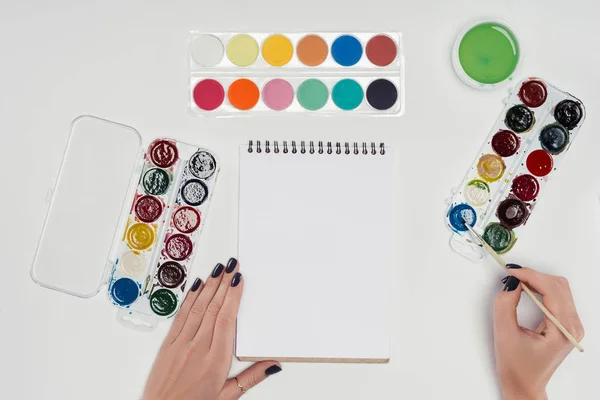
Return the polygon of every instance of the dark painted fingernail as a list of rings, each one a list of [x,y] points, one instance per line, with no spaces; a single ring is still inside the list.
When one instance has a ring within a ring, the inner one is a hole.
[[[504,286],[503,291],[507,292],[515,290],[518,286],[520,282],[521,281],[517,278],[513,276],[508,276]]]
[[[231,273],[235,269],[237,265],[237,261],[234,257],[230,258],[227,264],[226,271],[226,273]]]
[[[506,267],[510,269],[521,269],[522,267],[520,265],[514,264],[507,264]]]
[[[196,279],[193,284],[191,288],[192,293],[193,292],[197,291],[200,286],[202,282],[200,278],[196,278]]]
[[[281,367],[277,365],[273,365],[265,370],[265,374],[268,376],[270,376],[282,371],[282,369]]]
[[[505,276],[507,277],[504,277],[501,281],[504,285],[507,281],[509,277],[510,276]]]
[[[224,268],[224,266],[220,263],[218,263],[213,270],[211,277],[216,278],[220,276]]]
[[[231,283],[231,286],[234,287],[238,286],[241,280],[242,274],[238,272],[233,276]]]

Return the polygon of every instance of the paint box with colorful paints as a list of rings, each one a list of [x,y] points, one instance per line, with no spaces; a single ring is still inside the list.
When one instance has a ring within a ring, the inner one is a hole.
[[[175,315],[180,306],[194,256],[198,251],[198,238],[207,213],[219,169],[215,156],[208,150],[166,138],[157,139],[142,148],[141,137],[133,128],[85,115],[75,120],[57,183],[53,191],[50,206],[31,272],[33,279],[43,286],[82,297],[90,297],[96,294],[103,284],[107,284],[109,300],[119,308],[118,319],[125,324],[140,329],[153,329],[160,320]]]
[[[236,115],[275,114],[283,112],[341,115],[348,114],[401,115],[404,110],[404,59],[400,32],[377,32],[347,33],[340,32],[290,33],[213,33],[191,32],[188,43],[190,76],[189,108],[192,113],[198,115]]]
[[[473,243],[463,220],[475,228],[495,251],[501,254],[510,251],[516,242],[519,229],[526,224],[548,179],[552,175],[574,140],[585,118],[585,109],[580,100],[539,78],[530,78],[521,82],[511,94],[504,109],[451,202],[446,214],[446,223],[453,232],[450,244],[455,251],[470,259],[477,260],[483,258],[483,250]]]

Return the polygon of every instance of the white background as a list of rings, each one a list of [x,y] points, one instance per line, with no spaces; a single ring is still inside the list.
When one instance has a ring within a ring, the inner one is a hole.
[[[206,276],[217,261],[223,262],[236,252],[237,145],[250,139],[381,140],[395,147],[397,179],[397,245],[392,362],[387,365],[329,365],[285,364],[283,371],[249,393],[247,399],[499,399],[494,369],[491,325],[493,296],[501,289],[499,269],[490,262],[474,265],[452,252],[447,243],[450,235],[444,225],[445,199],[460,182],[502,108],[506,91],[480,92],[468,88],[455,77],[450,61],[450,50],[456,33],[466,21],[488,15],[506,19],[520,32],[526,57],[519,77],[538,75],[582,98],[589,115],[564,163],[552,178],[509,260],[569,277],[587,333],[585,354],[571,354],[555,375],[548,388],[551,399],[599,399],[598,387],[600,322],[598,280],[598,171],[600,90],[598,76],[597,1],[404,1],[398,0],[362,2],[350,7],[347,1],[126,1],[12,1],[3,1],[0,10],[0,69],[1,205],[4,210],[0,240],[3,258],[0,297],[0,397],[10,399],[132,399],[139,395],[168,323],[152,334],[142,334],[119,326],[104,294],[86,301],[36,286],[29,277],[29,268],[45,213],[47,189],[52,186],[68,136],[70,122],[80,114],[92,114],[136,127],[146,140],[165,135],[214,149],[222,161],[222,173],[193,273]],[[401,118],[345,118],[262,117],[243,119],[205,119],[188,116],[186,34],[193,29],[208,31],[374,30],[403,32],[407,64],[407,113]]]

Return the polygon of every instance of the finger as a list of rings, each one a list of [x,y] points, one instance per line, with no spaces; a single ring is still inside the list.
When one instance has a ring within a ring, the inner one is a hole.
[[[239,398],[245,393],[241,390],[249,391],[268,377],[273,375],[281,371],[281,365],[274,361],[263,361],[255,364],[246,369],[235,378],[228,379],[219,398],[221,400],[234,400]],[[241,389],[238,384],[242,387]]]
[[[211,275],[206,282],[201,293],[197,297],[189,312],[188,316],[181,332],[180,337],[184,340],[191,341],[195,336],[201,324],[209,304],[216,292],[222,280],[222,273],[224,269],[223,265],[219,263],[214,268]]]
[[[217,317],[215,324],[214,333],[212,338],[211,351],[219,358],[230,356],[233,352],[233,344],[235,336],[236,321],[243,290],[243,281],[241,273],[236,272],[232,278],[222,307]]]
[[[529,268],[522,268],[518,269],[511,269],[510,273],[517,278],[522,281],[526,283],[535,291],[543,296],[550,294],[555,284],[553,281],[553,276],[541,273]]]
[[[514,277],[510,276],[502,280],[504,284],[503,289],[496,297],[494,304],[494,334],[496,338],[500,338],[514,334],[519,332],[519,328],[517,320],[517,314],[516,309],[521,297],[521,288],[518,280]]]
[[[180,334],[191,309],[195,301],[199,294],[202,290],[203,286],[203,282],[200,278],[196,278],[190,289],[187,293],[179,311],[176,316],[174,320],[170,330],[164,343],[172,343],[178,338]]]
[[[210,303],[209,303],[201,325],[193,340],[198,344],[202,343],[205,347],[209,348],[213,337],[217,317],[224,303],[227,292],[231,282],[231,278],[236,274],[239,267],[237,260],[232,258],[228,261],[226,270],[218,288]]]

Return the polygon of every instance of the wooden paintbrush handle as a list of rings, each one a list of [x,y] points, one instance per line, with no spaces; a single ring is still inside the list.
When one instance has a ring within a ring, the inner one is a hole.
[[[560,322],[552,314],[544,305],[535,295],[531,290],[525,283],[521,282],[522,287],[525,292],[532,300],[542,311],[556,326],[567,338],[580,352],[584,351],[583,347],[579,343]]]

